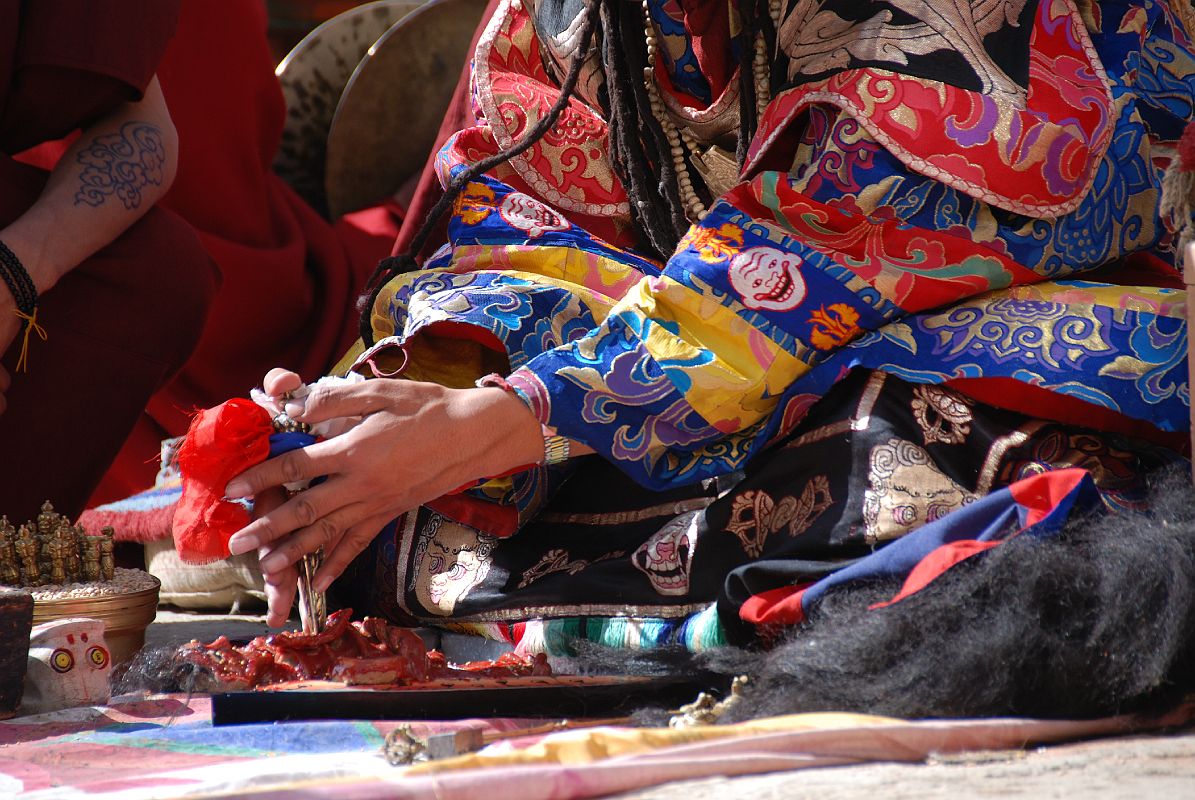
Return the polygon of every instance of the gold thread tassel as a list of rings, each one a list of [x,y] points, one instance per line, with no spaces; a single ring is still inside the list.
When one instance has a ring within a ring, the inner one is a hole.
[[[32,313],[27,314],[19,310],[15,311],[16,315],[25,322],[20,353],[16,367],[17,372],[28,373],[28,353],[31,333],[36,333],[44,342],[49,338],[45,329],[37,322],[38,308],[34,306]]]

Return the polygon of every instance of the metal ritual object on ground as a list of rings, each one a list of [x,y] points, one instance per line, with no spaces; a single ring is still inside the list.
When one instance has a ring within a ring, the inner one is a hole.
[[[280,62],[276,71],[286,104],[287,114],[273,168],[301,197],[322,214],[328,214],[324,190],[325,168],[328,136],[340,97],[357,66],[377,39],[400,19],[423,5],[423,0],[375,0],[335,16],[310,31]]]
[[[143,647],[147,628],[155,619],[161,582],[154,576],[146,576],[152,579],[153,585],[145,589],[129,592],[80,597],[67,597],[34,601],[32,624],[36,625],[62,618],[86,617],[104,622],[106,642],[114,664],[119,664],[130,659]]]
[[[394,195],[408,178],[419,173],[427,160],[464,65],[472,39],[486,6],[485,0],[434,0],[399,20],[378,39],[358,65],[341,96],[328,134],[325,185],[328,209],[332,218],[381,202]]]
[[[650,706],[675,708],[690,701],[700,690],[724,687],[725,678],[704,674],[664,677],[567,675],[435,680],[404,686],[352,686],[326,681],[307,681],[212,695],[212,719],[214,726],[263,722],[330,719],[386,720],[390,719],[448,720],[466,718],[510,717],[555,719],[606,718]]]
[[[422,737],[415,734],[409,725],[403,725],[392,730],[386,737],[383,747],[383,754],[392,766],[401,766],[428,761],[443,759],[477,751],[488,745],[498,741],[536,735],[603,726],[629,725],[633,721],[630,717],[571,720],[563,719],[538,725],[505,731],[488,731],[480,727],[468,727],[449,732],[432,734]]]

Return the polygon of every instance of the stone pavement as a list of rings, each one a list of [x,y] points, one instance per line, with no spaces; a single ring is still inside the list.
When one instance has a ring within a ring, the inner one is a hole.
[[[1102,800],[1138,800],[1195,798],[1195,729],[1150,736],[1120,737],[1018,751],[987,752],[945,757],[923,764],[881,764],[813,769],[765,775],[675,783],[620,796],[620,800],[725,800],[736,797],[757,800],[837,800],[868,798],[888,800],[954,800],[958,798],[1098,798]]]
[[[271,631],[266,625],[264,613],[237,613],[221,614],[189,611],[159,607],[155,620],[146,630],[146,647],[183,644],[193,639],[208,643],[223,634],[233,640],[249,639]]]

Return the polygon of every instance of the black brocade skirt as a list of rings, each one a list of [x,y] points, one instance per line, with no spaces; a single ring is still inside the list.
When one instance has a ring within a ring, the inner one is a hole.
[[[704,640],[746,644],[758,633],[738,616],[743,602],[758,593],[820,579],[919,527],[1012,482],[1048,470],[1078,466],[1089,470],[1109,506],[1140,509],[1146,498],[1146,475],[1184,459],[1164,447],[1107,433],[1042,420],[988,406],[940,386],[907,383],[884,373],[855,370],[822,399],[797,429],[755,457],[744,471],[666,493],[646,491],[596,455],[581,460],[561,490],[529,524],[510,538],[498,538],[424,508],[407,514],[385,528],[331,590],[330,601],[405,624],[432,625],[518,640],[519,623],[552,619],[578,636],[608,641],[603,620],[635,621],[639,646],[683,641],[693,620],[700,616],[721,630]]]

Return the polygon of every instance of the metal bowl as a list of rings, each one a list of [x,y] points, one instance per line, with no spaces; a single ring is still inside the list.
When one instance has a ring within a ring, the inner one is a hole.
[[[34,601],[32,625],[36,625],[58,619],[73,617],[85,617],[100,620],[105,624],[105,640],[114,665],[128,660],[144,646],[146,629],[155,618],[161,582],[154,578],[154,587],[131,592],[84,597],[75,597],[39,600]]]

